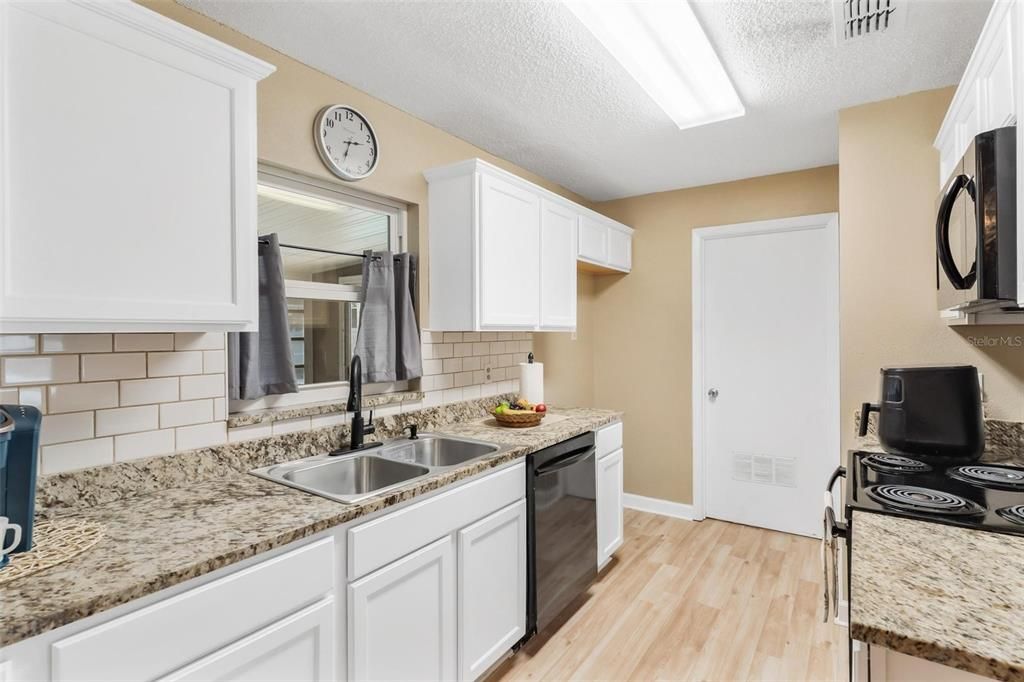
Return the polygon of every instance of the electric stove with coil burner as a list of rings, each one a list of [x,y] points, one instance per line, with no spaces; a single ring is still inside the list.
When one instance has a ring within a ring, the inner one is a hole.
[[[949,524],[967,528],[1019,535],[1024,535],[1024,467],[976,462],[967,465],[930,458],[926,461],[895,454],[854,451],[849,453],[846,470],[846,519],[850,521],[853,511],[866,511]]]

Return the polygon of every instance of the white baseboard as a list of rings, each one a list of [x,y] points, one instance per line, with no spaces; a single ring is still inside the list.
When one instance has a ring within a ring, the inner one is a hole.
[[[691,520],[695,519],[694,509],[692,505],[633,494],[623,493],[623,505],[627,508],[680,519]]]

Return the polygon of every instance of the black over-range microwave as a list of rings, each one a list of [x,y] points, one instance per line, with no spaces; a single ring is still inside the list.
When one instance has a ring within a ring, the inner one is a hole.
[[[1004,127],[977,135],[959,163],[954,168],[938,199],[936,227],[936,250],[938,262],[938,306],[940,310],[980,311],[988,309],[1017,308],[1016,127]]]

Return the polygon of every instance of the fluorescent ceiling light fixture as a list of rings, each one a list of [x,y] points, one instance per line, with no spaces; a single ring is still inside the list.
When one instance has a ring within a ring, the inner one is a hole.
[[[676,124],[681,130],[745,115],[745,109],[719,58],[686,0],[566,0],[565,4]]]

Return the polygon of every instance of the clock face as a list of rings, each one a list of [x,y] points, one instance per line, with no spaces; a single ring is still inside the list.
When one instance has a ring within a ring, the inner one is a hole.
[[[314,133],[317,149],[324,163],[334,174],[343,179],[351,181],[365,178],[373,172],[377,165],[379,150],[376,136],[368,121],[359,113],[353,109],[340,105],[327,106],[317,114],[314,126]]]

